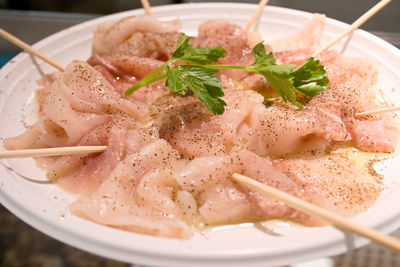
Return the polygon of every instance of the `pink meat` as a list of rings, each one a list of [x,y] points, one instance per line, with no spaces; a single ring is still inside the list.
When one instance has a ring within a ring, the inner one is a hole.
[[[337,214],[348,217],[358,214],[364,211],[374,203],[378,197],[381,190],[380,186],[367,171],[366,168],[362,168],[347,158],[339,155],[330,155],[326,156],[303,159],[290,159],[278,161],[273,165],[284,173],[298,185],[302,185],[305,194],[309,195],[312,202]]]
[[[330,81],[329,86],[336,86],[346,82],[351,82],[365,86],[369,86],[377,82],[378,72],[377,64],[368,60],[345,56],[341,56],[339,52],[335,50],[329,50],[321,53],[316,59],[320,60],[320,64],[323,65],[327,75]],[[277,64],[292,64],[301,65],[313,54],[313,49],[299,49],[297,50],[291,50],[274,53]]]
[[[252,112],[244,121],[246,130],[241,133],[238,137],[238,143],[259,155],[264,156],[284,156],[295,153],[309,152],[310,153],[319,153],[325,151],[326,147],[334,141],[342,142],[351,140],[349,135],[340,117],[333,115],[311,107],[307,107],[303,109],[299,109],[291,105],[277,102],[272,106],[268,108],[261,104],[256,105]]]
[[[250,220],[264,220],[278,218],[284,218],[310,225],[319,225],[325,222],[300,212],[268,197],[233,182],[231,175],[235,172],[244,174],[264,183],[344,216],[353,216],[363,211],[377,199],[380,189],[366,172],[362,172],[344,157],[338,156],[315,157],[309,160],[295,159],[272,162],[244,149],[240,151],[218,156],[198,157],[189,162],[180,158],[179,154],[168,145],[169,144],[161,139],[146,146],[136,153],[130,155],[122,162],[116,168],[95,193],[81,198],[70,207],[73,213],[100,223],[136,232],[178,238],[188,238],[193,234],[187,224],[200,224],[210,225],[240,222]],[[352,190],[356,190],[360,194],[354,195]],[[154,162],[160,162],[155,168]]]
[[[193,235],[191,225],[209,225],[271,219],[290,219],[309,225],[318,225],[324,222],[233,182],[231,177],[234,172],[241,173],[278,189],[344,216],[354,216],[372,205],[379,195],[380,189],[370,175],[348,159],[339,155],[325,155],[326,148],[333,143],[353,143],[362,150],[384,152],[393,151],[398,135],[397,123],[392,115],[388,114],[355,118],[354,113],[377,108],[373,86],[377,79],[377,69],[373,63],[343,56],[332,50],[323,53],[318,57],[326,68],[331,87],[315,97],[301,109],[279,100],[266,108],[262,94],[269,95],[271,87],[264,77],[239,70],[221,71],[226,109],[223,115],[214,115],[194,96],[183,97],[169,92],[162,81],[140,89],[130,96],[125,96],[124,91],[158,67],[174,52],[178,35],[177,24],[161,22],[152,17],[129,17],[114,24],[108,23],[101,25],[94,34],[94,55],[86,62],[75,60],[68,65],[64,73],[47,77],[41,81],[42,89],[38,95],[41,119],[20,136],[4,140],[6,149],[32,148],[77,145],[108,145],[104,153],[63,156],[41,159],[37,162],[47,170],[48,176],[69,192],[82,195],[70,208],[72,213],[95,222],[138,233],[177,238],[189,238]],[[213,20],[199,26],[199,36],[192,39],[191,44],[198,47],[210,47],[223,46],[227,52],[225,57],[219,60],[219,64],[248,65],[254,61],[249,44],[258,39],[238,26],[225,21]],[[316,15],[294,35],[271,43],[278,64],[302,64],[313,52],[320,40],[325,17]],[[234,89],[232,84],[239,84],[247,90]]]
[[[59,104],[63,104],[62,109],[55,110],[50,118],[43,118],[31,126],[29,126],[25,132],[19,136],[8,138],[4,141],[4,146],[8,149],[17,149],[40,148],[50,147],[69,146],[76,145],[80,138],[88,132],[101,125],[109,121],[110,117],[109,115],[88,114],[84,113],[77,113],[71,109],[66,100],[60,98]]]
[[[68,65],[64,73],[63,79],[59,81],[60,85],[65,91],[65,96],[69,102],[72,108],[80,112],[91,113],[110,114],[122,112],[135,118],[140,122],[144,122],[148,119],[147,114],[148,112],[147,105],[137,102],[129,101],[121,96],[107,81],[104,77],[87,63],[75,60],[70,64]],[[48,98],[47,102],[55,102],[56,100]]]
[[[100,154],[87,156],[83,155],[65,156],[58,158],[52,165],[48,166],[48,176],[56,178],[57,184],[66,190],[70,192],[82,194],[87,194],[95,191],[98,187],[109,175],[116,166],[125,156],[126,135],[128,123],[124,120],[114,120],[109,123],[101,125],[83,137],[77,145],[107,145],[106,151]]]
[[[102,115],[97,108],[96,104],[89,102],[87,103],[87,107],[83,107],[81,113],[79,110],[75,110],[73,106],[79,107],[79,98],[75,98],[74,92],[64,83],[62,79],[57,79],[53,84],[51,89],[47,97],[43,109],[45,116],[44,118],[51,120],[57,127],[61,128],[61,136],[65,141],[65,145],[75,145],[83,135],[96,127],[105,123],[109,120],[110,115],[103,113]],[[69,97],[74,98],[75,103],[71,103]],[[88,113],[86,112],[92,108],[94,112],[92,113]]]
[[[98,71],[102,74],[107,81],[112,85],[115,90],[121,94],[122,94],[136,82],[136,78],[133,76],[128,76],[122,73],[118,73],[114,74],[116,72],[114,72],[106,66],[94,64],[90,61],[91,57],[88,62],[90,64]]]
[[[159,118],[157,124],[160,131],[160,137],[165,139],[176,149],[185,156],[194,157],[209,155],[220,155],[234,147],[244,147],[262,156],[272,156],[276,157],[305,152],[312,153],[323,153],[329,145],[335,142],[349,142],[352,138],[341,114],[329,111],[319,106],[310,105],[303,109],[299,109],[289,104],[277,102],[272,106],[267,108],[262,104],[263,100],[262,96],[253,91],[233,89],[225,86],[225,100],[227,104],[226,110],[224,114],[216,116],[207,110],[204,106],[195,99],[190,102],[188,97],[185,105],[182,101],[170,105],[171,109],[164,112]]]
[[[128,40],[123,43],[114,51],[112,51],[112,55],[120,55],[140,57],[155,59],[165,61],[170,58],[175,50],[178,41],[179,33],[177,32],[135,32]]]
[[[113,114],[122,114],[129,115],[135,118],[140,122],[144,122],[150,119],[147,104],[132,100],[128,100],[124,98],[118,93],[114,89],[105,79],[101,74],[85,62],[74,60],[58,78],[53,83],[50,90],[47,94],[45,102],[41,108],[42,118],[19,137],[11,138],[5,141],[5,146],[10,149],[35,148],[53,146],[67,146],[74,145],[87,133],[99,126],[109,121]]]
[[[159,139],[158,130],[153,127],[148,127],[146,128],[132,128],[127,131],[126,136],[126,147],[125,147],[127,154],[130,154],[138,152],[141,148]]]
[[[235,145],[235,140],[239,132],[244,130],[244,126],[243,122],[255,105],[263,101],[262,96],[252,91],[243,91],[225,87],[225,95],[223,98],[226,102],[225,112],[221,115],[213,115],[203,104],[196,100],[184,105],[180,102],[178,107],[176,107],[162,116],[159,120],[160,136],[165,139],[176,149],[186,156],[193,157],[207,155],[218,155],[229,149]]]
[[[337,86],[343,83],[351,82],[358,85],[362,87],[367,87],[372,85],[377,82],[378,74],[378,67],[377,63],[366,59],[354,58],[356,57],[340,56],[339,52],[331,51],[329,52],[333,55],[329,58],[325,57],[321,62],[325,67],[328,76],[330,80],[330,86]]]
[[[18,136],[8,138],[3,141],[4,147],[9,150],[21,149],[38,148],[65,146],[68,142],[68,137],[65,133],[64,129],[59,126],[52,121],[48,119],[42,119],[27,128],[25,132]]]
[[[192,234],[192,232],[187,224],[182,220],[179,208],[172,200],[174,192],[177,192],[177,184],[171,176],[171,171],[180,166],[180,157],[164,140],[159,140],[146,146],[136,153],[130,155],[118,165],[108,178],[98,189],[98,190],[89,196],[83,197],[71,205],[71,211],[75,214],[103,224],[141,233],[162,236],[180,238],[189,238]]]
[[[310,49],[300,49],[296,50],[291,50],[273,53],[277,64],[293,64],[300,65],[303,63],[312,55],[313,51]]]
[[[112,54],[116,51],[137,32],[151,32],[155,33],[176,32],[180,27],[180,20],[173,20],[165,22],[160,21],[154,17],[148,16],[139,16],[135,17],[131,17],[127,17],[120,20],[115,23],[110,22],[106,22],[100,25],[95,31],[93,37],[93,48],[94,54],[104,55],[107,54]]]
[[[124,77],[124,75],[131,77],[132,83],[137,79],[141,79],[149,74],[154,70],[162,65],[164,62],[159,60],[143,57],[134,56],[118,55],[111,56],[93,56],[88,59],[88,63],[93,66],[100,65],[104,66],[116,75]]]
[[[219,125],[212,121],[213,114],[200,102],[194,99],[193,102],[186,105],[177,106],[168,112],[161,114],[156,123],[159,127],[159,131],[160,137],[168,141],[172,147],[187,157],[193,157],[201,155],[220,154],[224,152],[225,150],[224,144],[222,143],[223,139]],[[216,134],[220,132],[220,136]]]
[[[393,114],[382,114],[378,115],[374,115],[366,116],[363,118],[357,119],[353,119],[349,120],[346,124],[347,127],[352,136],[353,141],[356,146],[366,151],[375,152],[393,152],[395,148],[399,138],[399,133],[398,124]]]
[[[247,32],[239,26],[226,21],[216,20],[212,20],[201,24],[198,30],[198,36],[192,40],[192,44],[197,47],[214,47],[221,46],[226,50],[226,54],[224,58],[220,58],[218,62],[219,64],[248,65],[252,63],[254,59],[251,53],[251,46],[249,48]],[[240,80],[249,74],[247,71],[239,70],[220,70],[221,73],[234,80]]]
[[[99,70],[102,74],[119,93],[122,94],[141,79],[163,64],[163,62],[155,59],[141,57],[121,55],[115,55],[111,56],[92,56],[87,62],[96,68],[95,69]],[[128,98],[139,103],[153,104],[161,97],[170,94],[171,91],[163,85],[164,81],[161,81],[141,88],[126,98]]]
[[[131,129],[132,123],[125,119],[116,117],[111,121],[98,127],[82,137],[82,138],[76,145],[91,146],[97,146],[106,145],[107,149],[104,153],[95,155],[94,154],[86,155],[69,155],[52,158],[42,158],[37,160],[47,171],[47,176],[51,179],[56,180],[62,187],[68,191],[76,193],[89,193],[94,191],[110,173],[115,168],[116,164],[125,158],[125,155],[135,153],[145,146],[153,142],[158,139],[157,132],[151,128],[135,128]]]
[[[393,151],[397,142],[399,133],[397,121],[392,113],[388,113],[377,115],[373,115],[362,117],[354,117],[354,113],[382,108],[375,103],[375,89],[370,84],[367,88],[364,81],[362,84],[346,83],[327,89],[312,99],[309,105],[318,107],[321,110],[325,110],[325,112],[339,116],[343,121],[352,138],[353,143],[360,148],[367,151],[385,152],[389,152]]]
[[[234,152],[224,156],[216,156],[200,157],[193,160],[183,168],[178,170],[175,174],[176,179],[183,191],[191,193],[193,197],[197,200],[199,221],[207,225],[231,223],[236,223],[251,220],[264,220],[276,218],[285,218],[295,220],[307,224],[320,224],[320,221],[297,211],[284,204],[269,198],[259,193],[241,186],[234,182],[230,176],[234,173],[242,173],[249,176],[261,182],[277,188],[288,193],[304,199],[310,201],[309,195],[303,191],[303,186],[296,183],[274,167],[270,161],[246,150],[238,152]]]
[[[50,74],[46,75],[37,81],[37,83],[40,87],[41,88],[37,89],[36,94],[37,104],[39,108],[39,114],[43,116],[43,107],[44,105],[49,92],[50,92],[52,85],[56,79],[58,75],[63,74],[60,72],[55,72]]]
[[[296,33],[275,40],[267,41],[268,45],[271,47],[273,52],[277,52],[293,50],[306,49],[312,49],[318,47],[325,27],[325,15],[316,14],[301,27]]]

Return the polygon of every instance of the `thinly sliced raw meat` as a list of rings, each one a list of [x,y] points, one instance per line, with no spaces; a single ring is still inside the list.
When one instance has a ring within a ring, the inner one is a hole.
[[[354,114],[360,112],[378,109],[381,107],[376,104],[375,88],[371,86],[366,87],[364,83],[360,84],[350,83],[345,83],[338,86],[332,87],[312,99],[310,105],[315,106],[331,114],[335,114],[341,117],[347,129],[351,135],[353,143],[360,148],[367,151],[384,152],[392,152],[397,144],[399,134],[398,123],[393,114],[387,113],[362,117],[355,117]]]
[[[337,214],[348,217],[358,214],[364,211],[374,203],[380,194],[381,187],[368,172],[365,167],[361,167],[355,162],[346,157],[339,155],[329,155],[325,156],[306,159],[289,159],[276,162],[274,166],[290,177],[295,183],[302,186],[305,194],[309,195],[313,203],[323,207]]]
[[[252,63],[254,59],[251,53],[251,46],[249,48],[247,32],[239,26],[229,22],[220,20],[212,20],[204,23],[199,26],[199,32],[198,37],[194,38],[191,42],[194,46],[201,47],[213,47],[222,46],[226,51],[226,55],[218,60],[218,64],[248,65]],[[220,73],[234,80],[240,80],[248,75],[248,71],[227,69],[225,70],[220,70]]]
[[[181,218],[179,212],[179,207],[171,201],[172,197],[172,192],[176,191],[176,182],[171,178],[170,174],[173,169],[180,166],[180,157],[164,140],[159,140],[146,146],[136,153],[130,155],[116,167],[109,177],[98,189],[98,190],[89,196],[81,198],[71,205],[71,211],[75,214],[95,221],[104,224],[141,233],[170,237],[181,238],[189,238],[192,234],[192,232],[187,224]],[[160,185],[168,186],[162,189]],[[157,161],[157,166],[153,165]],[[151,192],[151,196],[146,194]]]
[[[266,156],[273,156],[278,157],[300,152],[319,153],[324,152],[326,147],[334,141],[349,141],[350,137],[340,117],[329,114],[312,107],[303,109],[299,109],[291,105],[282,103],[277,103],[268,108],[260,104],[253,108],[253,112],[245,120],[247,130],[242,132],[239,138],[239,143],[243,146],[259,155]]]
[[[287,36],[275,40],[267,41],[268,45],[271,47],[273,52],[278,52],[292,50],[315,48],[319,46],[323,31],[325,27],[325,15],[315,14],[312,18],[303,25],[295,34]]]
[[[180,29],[180,20],[175,20],[164,22],[159,21],[157,18],[149,16],[130,16],[122,19],[115,23],[110,22],[106,22],[100,25],[95,31],[93,37],[93,48],[94,54],[104,55],[105,54],[112,54],[125,42],[130,39],[133,34],[137,32],[152,32],[156,33],[175,32]]]
[[[184,106],[182,102],[178,103],[179,105],[166,114],[167,118],[163,117],[161,123],[159,123],[160,133],[160,137],[164,138],[176,149],[186,156],[192,157],[196,156],[213,155],[218,155],[227,151],[235,145],[235,141],[239,132],[243,130],[244,124],[242,123],[252,110],[255,105],[263,101],[262,96],[252,91],[239,90],[226,87],[224,99],[227,103],[224,114],[216,116],[206,109],[204,105],[196,100],[189,102]]]

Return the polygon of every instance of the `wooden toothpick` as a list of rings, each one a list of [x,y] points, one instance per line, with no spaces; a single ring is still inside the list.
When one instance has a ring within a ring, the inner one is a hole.
[[[64,71],[64,67],[50,58],[33,48],[29,45],[11,34],[1,28],[0,29],[0,35],[3,37],[16,45],[27,52],[35,56],[36,56],[49,64],[62,71]]]
[[[245,28],[247,32],[248,31],[249,31],[252,26],[260,15],[263,9],[267,4],[270,1],[268,0],[261,0],[259,3],[257,10],[256,10],[251,18]]]
[[[400,111],[400,107],[391,107],[393,108],[389,108],[377,109],[363,112],[355,113],[354,116],[356,117],[360,117],[370,115],[386,113],[391,112]]]
[[[259,182],[249,177],[240,174],[234,173],[233,178],[235,181],[249,188],[257,191],[267,196],[283,202],[289,206],[308,214],[319,218],[341,229],[358,234],[396,251],[400,253],[400,241],[393,237],[384,235],[372,229],[359,225],[348,220],[327,210],[288,194],[275,188]]]
[[[379,2],[373,7],[365,13],[351,25],[348,29],[344,31],[334,39],[321,49],[320,49],[313,54],[313,58],[317,56],[324,51],[328,49],[338,42],[343,38],[354,31],[358,28],[370,18],[390,2],[392,1],[390,0],[383,0]]]
[[[0,151],[0,159],[11,158],[37,157],[58,156],[63,155],[80,154],[93,153],[97,153],[102,152],[106,150],[107,146],[73,146],[71,147],[60,147],[52,148],[32,149],[14,150]]]
[[[152,11],[151,13],[150,5],[148,1],[149,0],[141,0],[142,5],[145,10],[145,11],[148,16],[153,16]]]

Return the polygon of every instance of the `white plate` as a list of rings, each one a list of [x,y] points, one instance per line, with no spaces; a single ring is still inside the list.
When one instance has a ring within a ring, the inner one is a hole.
[[[73,246],[103,256],[126,262],[167,266],[198,266],[202,265],[241,266],[257,266],[282,265],[313,258],[342,253],[349,249],[366,244],[367,240],[352,235],[348,235],[333,227],[319,227],[313,228],[277,226],[281,236],[270,235],[255,227],[244,226],[203,233],[185,241],[154,237],[122,231],[93,223],[69,214],[66,206],[77,197],[64,192],[55,185],[36,184],[25,180],[2,167],[0,167],[0,197],[1,203],[23,220],[46,234]],[[32,105],[25,104],[31,100],[36,86],[35,82],[42,73],[48,73],[55,70],[39,60],[37,65],[28,54],[22,53],[17,56],[0,71],[0,136],[4,138],[22,133],[24,129],[23,122],[32,122]],[[108,20],[116,20],[129,15],[142,15],[144,10],[133,10],[93,20],[65,30],[49,37],[33,46],[65,66],[73,59],[87,59],[91,53],[91,40],[92,32],[99,23]],[[178,17],[182,20],[184,32],[196,35],[198,24],[211,19],[225,19],[244,26],[257,6],[251,4],[203,3],[156,7],[152,9],[155,16],[165,19]],[[379,82],[383,89],[390,95],[392,100],[400,105],[400,96],[398,91],[392,89],[400,86],[400,74],[395,71],[400,69],[400,54],[399,50],[380,39],[359,29],[354,35],[345,53],[375,60],[381,65]],[[386,189],[376,204],[366,212],[354,218],[355,222],[377,229],[384,233],[393,232],[400,224],[400,188],[399,175],[395,166],[399,164],[400,158],[397,156],[378,167],[385,176]],[[272,39],[294,32],[304,22],[311,17],[310,13],[269,6],[265,9],[259,24],[259,30],[266,39]],[[6,162],[27,176],[45,180],[44,173],[35,167],[32,160],[10,160]],[[328,23],[323,39],[324,44],[349,25],[328,18]],[[340,49],[342,44],[338,44],[336,48]]]

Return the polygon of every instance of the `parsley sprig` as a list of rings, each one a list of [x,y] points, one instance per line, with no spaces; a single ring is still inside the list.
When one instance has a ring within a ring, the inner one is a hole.
[[[252,53],[255,59],[254,63],[248,66],[232,65],[216,65],[212,64],[220,58],[225,56],[225,49],[220,46],[213,48],[199,48],[191,46],[189,43],[190,38],[182,32],[179,37],[177,47],[171,58],[162,65],[140,81],[128,89],[125,93],[127,95],[132,93],[142,87],[150,84],[156,81],[166,78],[165,85],[172,91],[182,95],[186,95],[190,89],[207,107],[211,111],[215,114],[223,114],[226,103],[220,98],[224,96],[220,79],[216,77],[217,69],[240,69],[259,74],[265,77],[285,101],[289,101],[301,109],[302,107],[301,103],[297,102],[295,92],[298,92],[312,97],[326,89],[329,82],[323,66],[319,65],[319,61],[311,57],[305,61],[302,65],[284,64],[277,65],[272,52],[267,55],[262,41],[253,48]],[[174,65],[174,63],[183,61],[191,65]]]

